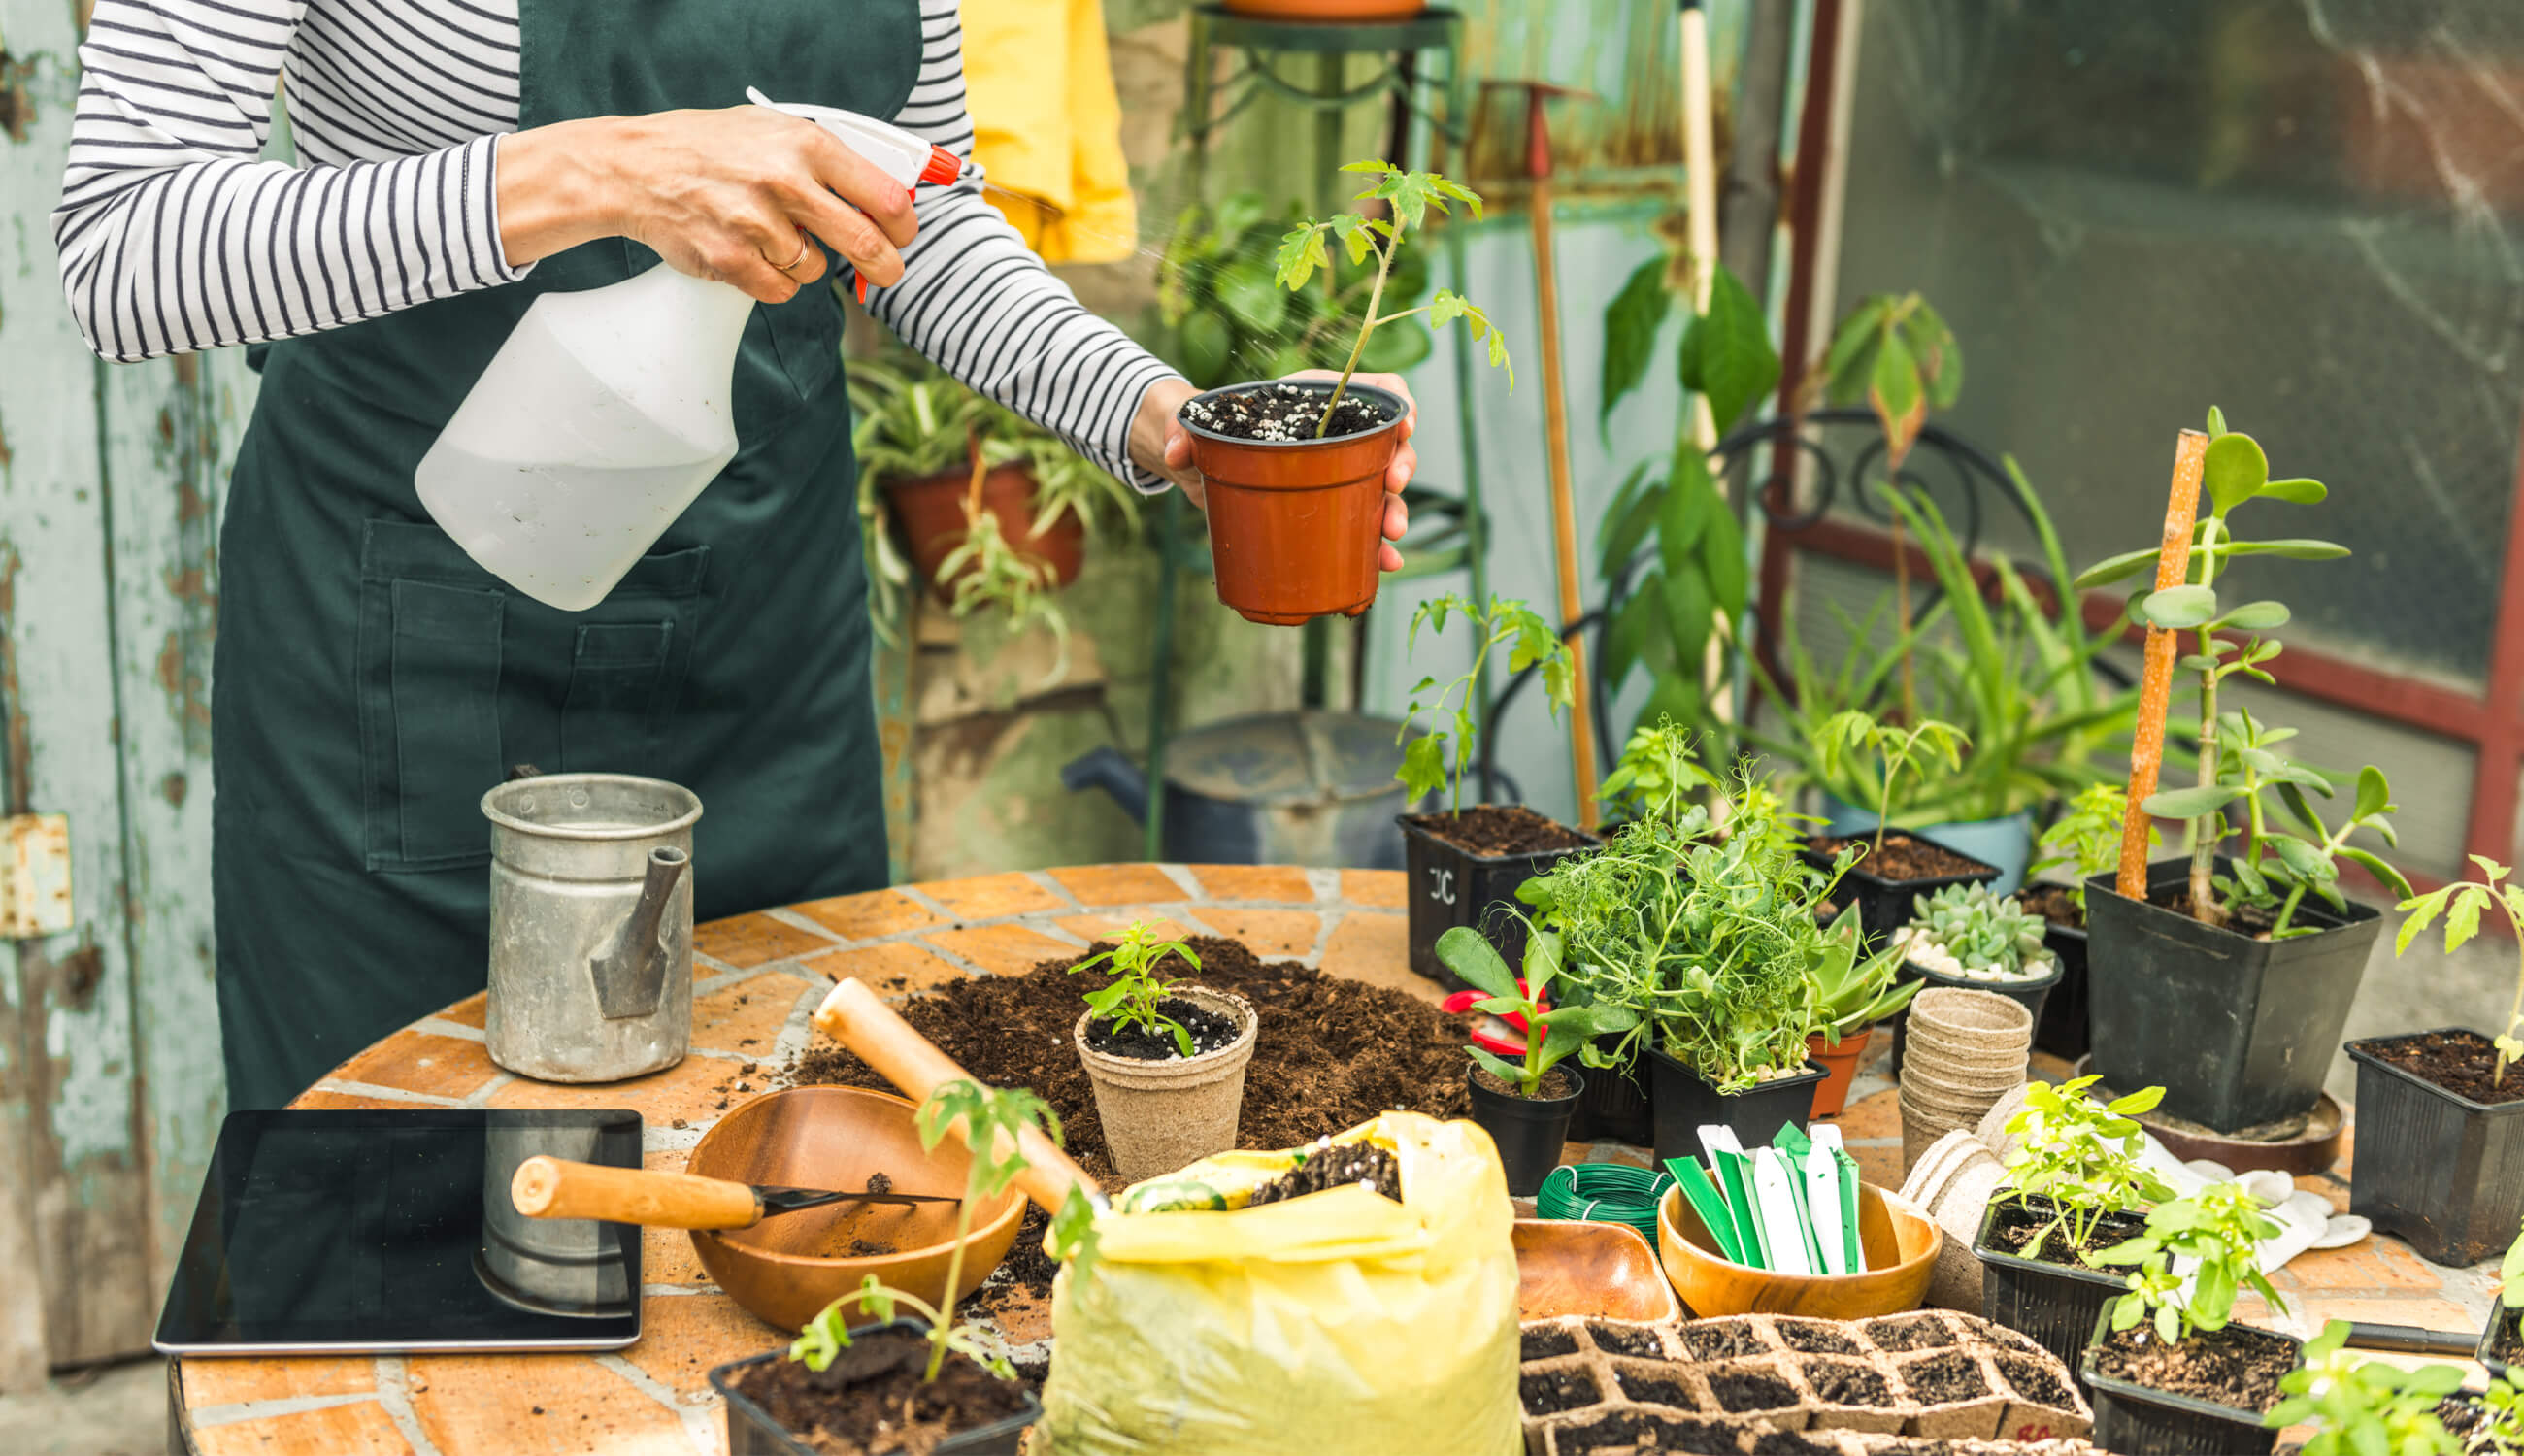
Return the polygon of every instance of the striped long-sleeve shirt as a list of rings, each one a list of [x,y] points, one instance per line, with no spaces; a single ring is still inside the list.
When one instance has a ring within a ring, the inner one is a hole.
[[[80,58],[83,73],[62,202],[53,218],[66,293],[81,331],[100,355],[116,362],[302,335],[523,276],[503,254],[494,190],[497,137],[518,125],[518,0],[98,0]],[[899,285],[871,293],[871,312],[903,339],[975,387],[1060,434],[1089,459],[1150,491],[1164,482],[1128,461],[1128,426],[1146,388],[1173,372],[1077,302],[980,194],[980,170],[969,165],[958,182],[919,189],[917,233]],[[957,0],[922,0],[923,56],[918,78],[897,123],[969,161],[974,133],[966,111]],[[276,81],[285,76],[300,167],[257,160],[270,129]]]

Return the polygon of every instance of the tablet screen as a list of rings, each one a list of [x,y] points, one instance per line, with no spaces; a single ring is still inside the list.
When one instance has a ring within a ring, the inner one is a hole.
[[[154,1342],[170,1353],[255,1353],[291,1350],[531,1349],[618,1348],[637,1339],[641,1231],[630,1225],[523,1218],[508,1203],[515,1165],[535,1154],[622,1167],[640,1167],[642,1120],[632,1112],[414,1108],[231,1113],[224,1124]]]

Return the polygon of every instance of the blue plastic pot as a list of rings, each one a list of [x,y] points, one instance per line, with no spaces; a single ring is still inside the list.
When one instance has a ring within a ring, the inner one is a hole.
[[[2030,810],[2001,818],[1951,822],[1914,827],[1897,824],[1957,852],[1997,867],[2001,874],[1989,887],[1995,896],[2013,895],[2021,887],[2033,845]],[[1871,835],[1877,825],[1875,812],[1851,805],[1826,791],[1820,793],[1827,833],[1837,836]]]

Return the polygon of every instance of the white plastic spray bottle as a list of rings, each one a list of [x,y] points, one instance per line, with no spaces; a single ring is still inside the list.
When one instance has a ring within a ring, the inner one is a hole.
[[[475,562],[530,598],[567,611],[596,606],[736,454],[731,388],[738,350],[755,300],[732,285],[692,277],[663,263],[621,282],[597,289],[542,295],[527,311],[418,465],[414,477],[420,504]],[[891,124],[840,109],[774,103],[749,88],[750,101],[819,123],[904,187],[953,181],[961,168],[955,156]]]

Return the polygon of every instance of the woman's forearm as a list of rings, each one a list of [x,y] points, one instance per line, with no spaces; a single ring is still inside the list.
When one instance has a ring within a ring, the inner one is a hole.
[[[508,134],[499,139],[496,157],[497,217],[504,254],[511,267],[520,267],[577,245],[620,232],[605,159],[610,152],[619,123],[609,117],[556,123]]]

